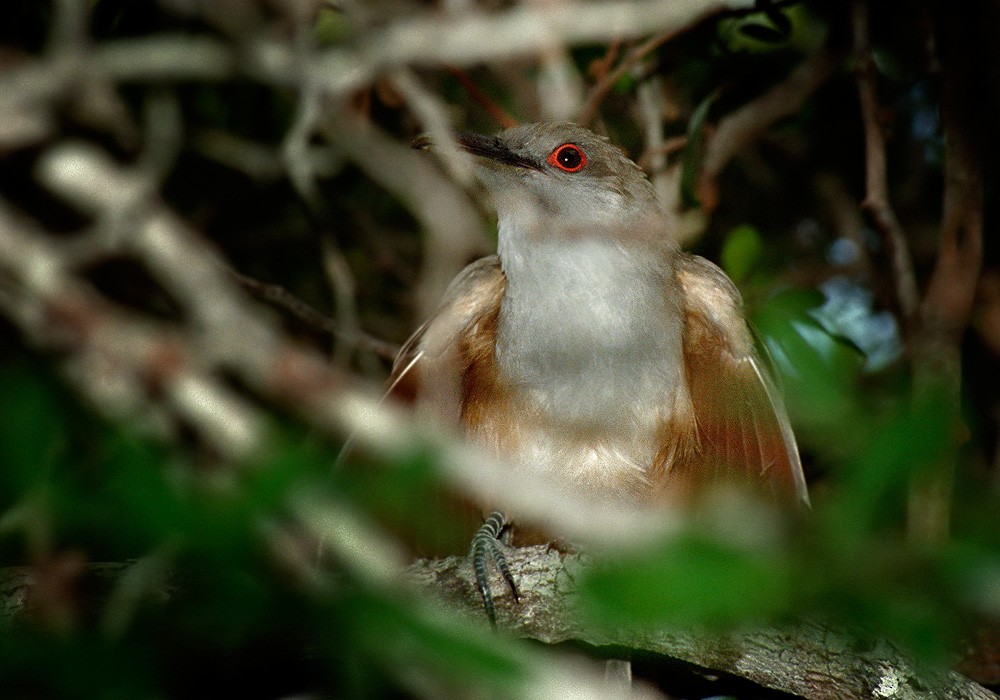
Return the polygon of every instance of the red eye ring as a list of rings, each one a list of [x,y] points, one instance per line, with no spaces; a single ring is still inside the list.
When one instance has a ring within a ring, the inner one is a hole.
[[[553,150],[547,159],[547,163],[565,172],[574,173],[583,169],[587,163],[587,158],[585,152],[578,145],[571,143],[564,143]]]

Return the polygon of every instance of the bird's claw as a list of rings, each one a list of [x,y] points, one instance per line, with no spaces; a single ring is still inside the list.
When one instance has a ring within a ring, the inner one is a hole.
[[[473,536],[470,554],[475,574],[477,587],[482,598],[484,609],[492,626],[496,628],[496,616],[487,568],[491,557],[517,602],[521,599],[507,561],[500,538],[508,525],[505,516],[501,513],[494,510]]]

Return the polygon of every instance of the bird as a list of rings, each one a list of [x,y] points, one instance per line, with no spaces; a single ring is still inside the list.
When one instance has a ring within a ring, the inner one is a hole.
[[[435,313],[415,331],[397,355],[389,380],[390,393],[416,403],[490,451],[547,474],[583,494],[609,502],[683,508],[712,486],[731,482],[778,501],[808,505],[808,493],[796,442],[780,393],[745,317],[740,293],[723,271],[707,259],[682,251],[673,238],[647,175],[608,139],[572,122],[521,124],[491,136],[460,132],[454,138],[459,148],[472,156],[477,177],[497,211],[497,253],[472,262],[452,281]],[[492,511],[474,536],[471,550],[477,583],[489,620],[496,622],[486,569],[492,558],[516,598],[518,591],[498,541],[512,519],[501,509]],[[418,137],[412,145],[424,151],[435,147],[430,137]]]

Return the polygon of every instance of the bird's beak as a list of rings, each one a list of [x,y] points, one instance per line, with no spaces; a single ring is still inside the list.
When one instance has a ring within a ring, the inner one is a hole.
[[[540,165],[529,159],[513,152],[498,138],[469,133],[460,133],[455,135],[455,140],[461,149],[473,155],[498,163],[525,169],[541,170]],[[426,135],[422,135],[413,140],[410,147],[420,150],[428,150],[433,148],[434,142]]]

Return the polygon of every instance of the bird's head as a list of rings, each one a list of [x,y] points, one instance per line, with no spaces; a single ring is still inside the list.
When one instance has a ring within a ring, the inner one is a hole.
[[[565,222],[592,223],[622,223],[634,217],[649,217],[658,211],[654,191],[642,170],[604,137],[572,122],[530,124],[507,129],[494,136],[463,133],[455,137],[459,146],[476,157],[478,178],[490,193],[500,216],[522,216],[527,209],[539,217],[557,217]]]

